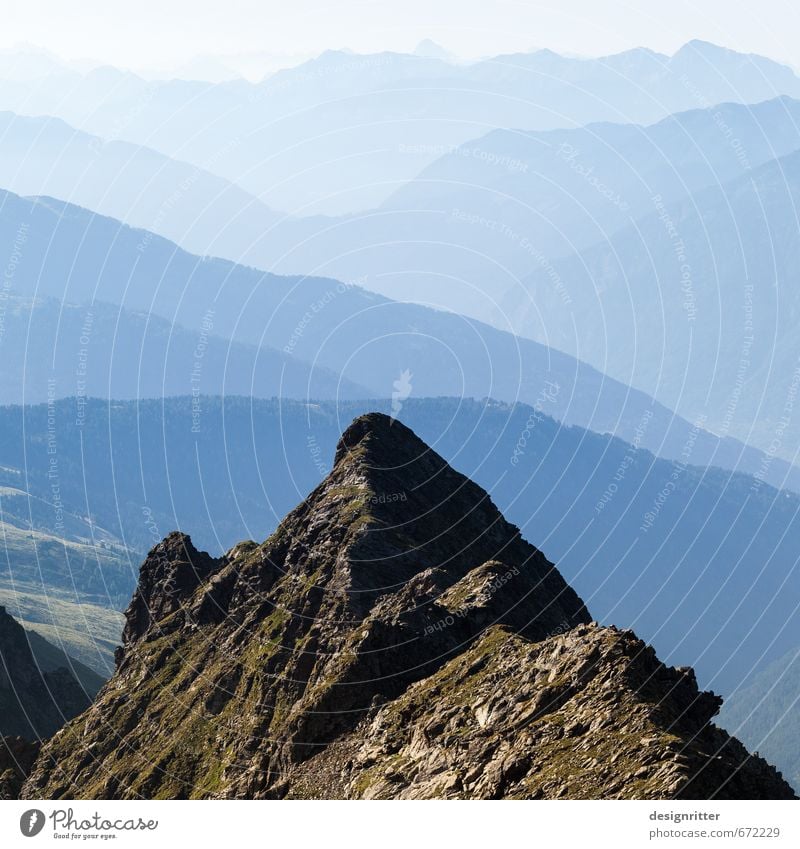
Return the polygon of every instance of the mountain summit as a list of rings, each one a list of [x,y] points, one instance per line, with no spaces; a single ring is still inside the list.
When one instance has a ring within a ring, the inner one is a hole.
[[[593,625],[585,606],[551,563],[503,518],[485,491],[453,469],[404,425],[381,414],[356,418],[340,438],[331,473],[263,544],[243,542],[218,559],[197,551],[186,534],[173,533],[152,550],[144,562],[117,658],[117,671],[91,708],[46,743],[24,790],[27,797],[144,798],[200,797],[473,798],[526,797],[792,797],[792,791],[773,769],[709,722],[721,703],[713,694],[699,692],[692,671],[666,668],[635,635]]]

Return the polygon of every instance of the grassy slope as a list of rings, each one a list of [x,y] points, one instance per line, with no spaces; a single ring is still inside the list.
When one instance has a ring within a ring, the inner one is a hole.
[[[113,672],[113,650],[119,644],[123,621],[122,613],[100,605],[83,602],[75,596],[24,584],[11,584],[5,580],[0,580],[0,604],[26,628],[39,634],[51,643],[105,678]]]
[[[118,645],[123,621],[118,609],[120,589],[126,582],[130,567],[127,557],[117,548],[67,541],[41,531],[21,529],[0,521],[0,603],[27,628],[37,633],[105,678],[113,671],[113,650]],[[107,588],[106,597],[90,591],[93,575]]]

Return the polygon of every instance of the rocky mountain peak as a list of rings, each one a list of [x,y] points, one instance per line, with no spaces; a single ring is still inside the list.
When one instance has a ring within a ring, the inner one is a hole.
[[[407,459],[415,455],[420,456],[428,453],[432,450],[400,421],[382,413],[372,412],[357,417],[345,430],[338,441],[335,454],[334,465],[351,460],[358,460],[367,466],[394,468],[398,466],[398,454]]]
[[[117,651],[117,664],[124,658],[124,647],[139,640],[154,626],[182,607],[198,585],[207,579],[220,563],[205,553],[198,552],[193,545],[189,536],[176,531],[170,534],[150,551],[141,567],[137,588],[125,613],[126,623],[123,634],[123,647]]]
[[[655,732],[669,725],[688,738],[703,733],[719,703],[714,696],[699,693],[692,674],[664,668],[638,640],[612,636],[590,624],[587,609],[552,564],[503,518],[485,491],[456,471],[402,423],[374,414],[357,418],[342,434],[331,473],[262,544],[245,541],[218,559],[196,550],[186,535],[172,534],[148,554],[130,607],[116,675],[87,712],[44,747],[24,791],[35,797],[231,797],[445,795],[518,795],[561,795],[574,764],[554,764],[550,783],[524,782],[539,732],[563,747],[565,724],[600,741],[612,734],[628,764],[637,761],[640,737],[652,732],[665,759],[666,739]],[[458,739],[457,750],[468,758],[444,784],[437,779]],[[388,778],[384,757],[413,766],[400,783]],[[491,764],[503,780],[477,785],[466,776]],[[675,787],[687,780],[686,769],[665,770]],[[666,792],[666,778],[647,785],[652,796]],[[602,725],[589,721],[602,705],[606,715]],[[711,737],[696,758],[711,757]],[[646,659],[643,673],[632,661],[639,653]],[[629,734],[629,714],[640,717]],[[533,722],[537,733],[520,733]],[[669,695],[669,710],[658,710]]]

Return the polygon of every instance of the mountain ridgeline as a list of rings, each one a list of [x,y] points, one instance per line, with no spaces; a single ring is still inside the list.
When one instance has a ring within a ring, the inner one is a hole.
[[[149,552],[129,606],[115,674],[91,707],[44,745],[22,793],[28,798],[712,798],[793,798],[792,790],[767,763],[710,723],[722,699],[698,689],[692,670],[667,668],[632,632],[598,626],[552,563],[503,518],[485,491],[452,468],[406,426],[380,413],[359,416],[341,435],[331,472],[264,543],[242,542],[219,558],[197,551],[187,535],[174,532]]]
[[[503,513],[553,560],[599,621],[634,628],[668,662],[694,665],[702,684],[726,695],[741,687],[751,674],[796,646],[800,498],[790,491],[778,491],[748,476],[695,465],[693,450],[679,464],[661,460],[639,446],[563,424],[532,407],[452,398],[409,398],[405,401],[398,416],[451,464],[488,491]],[[391,402],[314,403],[203,396],[122,403],[64,400],[48,406],[0,408],[0,483],[19,488],[23,479],[38,510],[27,509],[23,492],[13,517],[8,494],[1,500],[8,521],[34,516],[41,531],[54,534],[46,438],[48,417],[55,418],[63,513],[86,517],[73,533],[87,553],[85,560],[48,538],[32,540],[0,566],[0,601],[13,610],[23,584],[33,595],[58,591],[73,602],[122,610],[130,599],[143,554],[174,528],[191,534],[197,546],[218,556],[244,538],[266,539],[293,506],[308,495],[330,470],[343,424],[370,410],[391,411]],[[77,618],[72,613],[58,628],[64,635]],[[92,663],[73,643],[70,653]],[[42,603],[38,608],[57,613],[60,608]]]
[[[763,57],[743,54],[695,39],[669,57],[642,47],[595,59],[562,56],[548,49],[496,56],[469,63],[450,63],[439,58],[386,51],[364,55],[333,49],[295,67],[283,69],[255,84],[239,79],[218,84],[177,79],[149,81],[127,71],[103,66],[83,75],[71,69],[48,75],[46,85],[10,79],[0,80],[0,108],[30,116],[54,116],[97,138],[83,140],[51,121],[59,156],[74,173],[113,184],[113,194],[132,197],[135,211],[169,223],[174,233],[200,230],[211,220],[249,229],[249,208],[233,218],[203,216],[207,206],[193,188],[195,181],[210,184],[213,174],[237,185],[272,208],[303,215],[338,214],[374,207],[440,155],[492,126],[542,130],[618,120],[650,124],[678,111],[729,101],[752,104],[780,95],[800,96],[800,82],[792,69]],[[31,161],[13,162],[14,146],[26,144],[24,128],[8,133],[13,172],[35,170],[45,144],[33,145]],[[153,190],[141,175],[143,165],[156,175],[156,186],[168,180],[175,195],[162,193],[170,202],[143,201]],[[241,190],[228,189],[224,210],[228,212],[240,204]],[[75,179],[64,178],[50,181],[71,199]],[[205,194],[216,199],[223,189],[218,178]],[[177,157],[196,169],[170,162],[164,157]],[[138,154],[131,144],[149,146]]]
[[[399,373],[412,372],[415,397],[458,396],[537,404],[550,384],[558,383],[559,393],[549,393],[548,412],[565,422],[634,441],[642,415],[649,415],[649,425],[639,436],[644,446],[664,457],[678,458],[691,437],[694,461],[755,473],[762,469],[768,482],[800,488],[800,472],[780,457],[769,457],[727,437],[711,434],[632,388],[546,345],[516,336],[464,316],[408,302],[391,300],[353,284],[306,275],[279,276],[212,257],[191,255],[160,237],[51,198],[24,198],[0,190],[0,244],[6,244],[14,267],[7,291],[4,332],[0,334],[0,350],[9,366],[0,379],[0,392],[7,403],[79,396],[124,399],[189,394],[230,394],[307,399],[388,398]]]
[[[333,51],[255,81],[144,78],[109,66],[81,73],[44,54],[0,50],[0,245],[6,256],[0,306],[0,798],[503,798],[782,799],[800,790],[798,726],[800,595],[800,438],[796,268],[800,259],[800,75],[773,61],[693,40],[669,57],[643,48],[598,58],[572,58],[544,50],[460,62],[429,41],[412,54]]]

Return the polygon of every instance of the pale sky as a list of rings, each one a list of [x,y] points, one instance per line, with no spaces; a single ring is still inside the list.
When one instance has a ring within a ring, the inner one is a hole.
[[[602,55],[641,45],[668,53],[695,37],[744,51],[761,53],[800,66],[800,10],[795,0],[761,0],[757,4],[731,0],[639,0],[625,3],[617,0],[492,0],[397,0],[215,0],[72,0],[27,0],[21,3],[4,2],[0,47],[26,43],[41,47],[67,59],[85,59],[144,70],[174,67],[198,55],[260,52],[299,57],[330,48],[349,48],[363,53],[383,49],[410,50],[421,40],[429,37],[460,56],[470,57],[542,47],[585,55]]]

